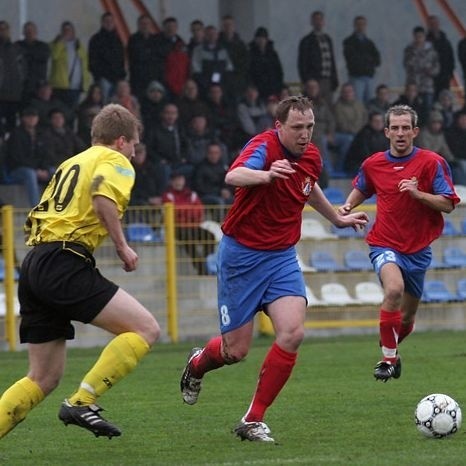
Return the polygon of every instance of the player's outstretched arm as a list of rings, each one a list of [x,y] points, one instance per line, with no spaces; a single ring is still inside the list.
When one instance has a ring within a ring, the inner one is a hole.
[[[351,191],[346,200],[344,204],[338,208],[338,213],[341,215],[346,215],[350,213],[352,209],[361,204],[366,198],[362,192],[355,188]]]
[[[227,173],[225,180],[227,184],[240,187],[251,186],[270,183],[277,178],[286,179],[295,171],[290,162],[286,159],[281,159],[273,162],[269,170],[260,170],[252,169],[242,166],[237,167]]]
[[[135,251],[127,244],[118,214],[118,210],[115,202],[105,196],[95,195],[93,198],[93,207],[96,214],[100,221],[108,232],[111,239],[115,246],[116,251],[118,255],[123,262],[123,267],[125,271],[132,271],[136,269],[137,265],[138,257]]]

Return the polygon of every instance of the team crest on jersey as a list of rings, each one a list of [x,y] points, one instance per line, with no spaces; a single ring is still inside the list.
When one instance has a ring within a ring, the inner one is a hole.
[[[305,196],[309,196],[312,190],[311,178],[307,176],[302,184],[302,191]]]

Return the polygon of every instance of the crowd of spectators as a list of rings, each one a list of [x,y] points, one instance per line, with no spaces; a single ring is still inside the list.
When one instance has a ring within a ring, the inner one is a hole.
[[[243,145],[255,134],[273,127],[276,102],[293,92],[300,92],[312,99],[316,121],[314,141],[322,153],[324,169],[320,182],[324,188],[333,177],[351,177],[363,159],[371,153],[389,148],[383,132],[383,115],[391,104],[409,104],[419,113],[421,132],[418,143],[443,155],[453,167],[455,183],[466,184],[466,112],[450,89],[455,63],[455,53],[436,16],[429,17],[427,27],[413,26],[412,40],[403,51],[405,89],[393,98],[387,85],[374,79],[383,57],[376,43],[367,36],[367,19],[361,15],[354,18],[352,33],[343,40],[343,57],[336,57],[332,38],[325,30],[325,16],[320,10],[310,15],[311,31],[299,40],[297,68],[301,86],[287,87],[280,58],[266,28],[258,27],[249,43],[239,36],[233,16],[225,15],[219,25],[205,25],[199,18],[190,23],[191,37],[186,41],[178,34],[178,20],[173,17],[165,18],[156,34],[151,16],[141,15],[137,21],[137,28],[124,46],[117,32],[113,15],[107,12],[102,15],[100,28],[84,45],[72,21],[64,21],[57,36],[49,43],[40,40],[37,25],[30,21],[24,24],[22,40],[11,39],[8,21],[0,21],[0,123],[1,182],[24,183],[31,206],[36,204],[42,188],[62,160],[90,146],[90,130],[93,118],[107,102],[117,102],[138,116],[144,125],[140,155],[134,160],[138,184],[132,200],[133,205],[158,205],[172,185],[173,176],[183,176],[187,187],[197,193],[201,203],[224,205],[230,203],[233,194],[223,182],[224,173]],[[466,74],[466,38],[458,44],[458,61]],[[341,58],[347,65],[347,81],[339,79],[337,63]]]

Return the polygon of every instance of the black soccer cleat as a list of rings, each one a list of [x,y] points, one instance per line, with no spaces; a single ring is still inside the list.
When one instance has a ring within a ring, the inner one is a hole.
[[[397,354],[397,358],[396,362],[394,366],[394,371],[393,378],[396,379],[400,378],[401,374],[402,368],[401,358],[399,354]]]
[[[94,404],[83,406],[73,406],[66,399],[62,404],[58,415],[59,419],[67,426],[69,424],[73,424],[91,431],[97,437],[102,436],[106,436],[110,439],[121,435],[121,432],[118,428],[107,421],[98,413],[104,409]]]
[[[192,375],[190,366],[192,359],[198,355],[202,352],[202,348],[194,347],[190,352],[188,356],[187,363],[183,371],[180,382],[180,388],[182,395],[183,401],[189,405],[193,405],[197,402],[201,388],[201,379],[196,378]]]
[[[395,371],[395,366],[389,362],[387,361],[379,361],[376,365],[374,369],[374,376],[376,380],[380,380],[383,382],[387,382],[390,378],[394,377]]]

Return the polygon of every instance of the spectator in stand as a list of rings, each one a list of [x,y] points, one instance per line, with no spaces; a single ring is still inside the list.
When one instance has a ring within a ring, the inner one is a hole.
[[[360,166],[366,158],[376,152],[381,152],[389,149],[389,142],[384,133],[384,114],[376,112],[369,113],[369,121],[355,136],[349,148],[346,158],[344,167],[345,171],[350,177],[354,177],[357,173]]]
[[[75,111],[79,101],[82,91],[87,92],[90,84],[90,75],[88,69],[88,58],[86,48],[76,36],[75,27],[70,21],[64,21],[61,26],[60,32],[50,45],[51,55],[50,84],[52,85],[54,96],[63,102],[73,112]]]
[[[162,199],[164,203],[169,202],[173,203],[175,208],[175,234],[177,241],[181,243],[187,253],[190,257],[193,265],[199,275],[204,275],[207,273],[206,266],[206,256],[214,251],[214,240],[213,235],[200,227],[200,223],[204,220],[204,207],[198,195],[187,186],[185,176],[180,173],[174,172],[171,176],[169,188],[163,194]]]
[[[281,88],[278,96],[280,101],[291,96],[292,95],[291,90],[289,86],[285,84],[283,84],[282,88]]]
[[[439,73],[434,78],[434,86],[435,98],[438,98],[440,92],[445,89],[449,90],[455,66],[455,61],[453,48],[444,31],[440,30],[440,22],[438,16],[434,15],[430,15],[427,20],[427,34],[426,38],[433,46],[437,53],[439,61]]]
[[[29,106],[33,107],[38,111],[39,119],[39,126],[42,130],[49,126],[49,114],[51,110],[56,109],[62,110],[66,117],[67,123],[70,124],[73,120],[73,116],[69,108],[60,100],[54,96],[52,86],[47,82],[45,81],[41,83],[40,82],[36,92],[36,96],[32,99]]]
[[[155,35],[152,31],[154,26],[150,16],[143,14],[137,19],[137,32],[133,33],[129,38],[127,46],[127,51],[130,81],[131,89],[137,98],[142,98],[146,91],[148,85],[151,81],[156,80],[159,74],[158,71],[153,64],[157,62],[157,44],[155,39]]]
[[[191,37],[187,47],[189,55],[191,58],[193,50],[197,45],[201,45],[203,43],[205,36],[205,31],[204,24],[201,20],[197,19],[192,21],[190,25]]]
[[[131,161],[135,170],[135,182],[131,194],[130,205],[135,206],[162,206],[162,191],[161,187],[164,181],[160,179],[160,171],[148,158],[145,144],[140,143],[135,146],[135,156]],[[137,221],[142,221],[147,221],[147,216],[144,218],[138,218]],[[133,217],[132,221],[136,221]]]
[[[384,115],[391,105],[390,100],[390,92],[388,86],[385,84],[379,84],[376,88],[376,92],[374,97],[367,102],[367,107],[368,113],[380,113]]]
[[[310,79],[304,84],[303,95],[311,99],[315,122],[313,130],[313,134],[312,138],[313,142],[318,148],[323,160],[323,168],[319,180],[319,185],[323,188],[327,187],[328,183],[328,176],[333,175],[334,169],[329,150],[329,144],[334,145],[335,127],[335,121],[333,113],[327,102],[322,97],[320,93],[320,87],[318,81],[314,79]]]
[[[446,130],[445,135],[446,140],[449,147],[455,158],[459,163],[466,173],[466,109],[462,109],[462,110],[456,113],[454,123],[451,127]]]
[[[354,89],[351,83],[344,83],[341,89],[340,94],[333,108],[335,120],[335,134],[333,142],[337,158],[334,164],[335,169],[339,173],[344,173],[345,160],[350,146],[355,136],[367,123],[368,117],[366,108],[362,102],[356,99]]]
[[[229,83],[228,74],[234,71],[233,64],[225,47],[220,44],[218,40],[219,33],[215,26],[210,25],[205,28],[205,38],[202,44],[195,47],[192,54],[191,65],[192,76],[199,85],[201,95],[205,95],[210,84],[216,83],[224,85],[225,94],[228,99],[232,99],[231,91],[228,85]]]
[[[464,87],[466,88],[466,37],[465,37],[459,41],[457,47],[458,59],[460,63],[462,70]]]
[[[38,30],[36,24],[31,21],[24,23],[23,30],[24,39],[16,42],[21,47],[27,70],[24,83],[22,100],[24,106],[29,104],[32,98],[34,98],[36,91],[40,83],[46,81],[47,77],[47,66],[50,55],[50,49],[48,44],[38,39]]]
[[[211,141],[207,146],[203,158],[195,169],[193,179],[193,189],[197,192],[205,206],[213,205],[216,206],[225,206],[230,205],[233,201],[233,192],[225,182],[225,177],[228,167],[224,162],[224,156],[222,144],[216,141]],[[212,211],[212,218],[220,223],[223,219],[224,209],[217,208]]]
[[[283,79],[284,78],[282,65],[279,57],[274,47],[273,41],[269,39],[268,31],[265,27],[260,27],[255,30],[254,39],[249,45],[250,62],[249,65],[249,76],[251,81],[258,89],[260,97],[265,101],[271,96],[278,97],[284,84]]]
[[[452,176],[454,183],[463,185],[466,184],[466,177],[461,163],[456,160],[446,140],[443,125],[444,120],[442,114],[436,110],[432,110],[429,115],[427,125],[421,129],[417,138],[416,139],[416,145],[423,148],[436,152],[445,158],[448,162],[452,171]]]
[[[239,146],[240,144],[237,137],[239,124],[235,108],[234,106],[228,103],[224,96],[223,89],[220,84],[211,84],[209,87],[206,100],[209,110],[208,116],[209,118],[209,124],[212,128],[216,137],[226,144],[229,149],[233,150]]]
[[[137,97],[133,94],[131,89],[130,84],[127,80],[121,80],[116,83],[115,94],[111,97],[110,102],[119,104],[131,112],[135,116],[140,120],[141,118],[140,105]]]
[[[156,60],[153,64],[156,70],[156,79],[164,84],[167,90],[174,96],[179,96],[190,73],[190,61],[186,45],[182,38],[178,34],[178,22],[176,18],[172,17],[168,17],[162,21],[162,31],[156,35],[155,39],[156,55]]]
[[[404,50],[403,64],[406,72],[406,83],[416,83],[417,85],[419,94],[423,102],[423,108],[422,115],[427,116],[434,102],[434,80],[440,71],[440,66],[438,54],[430,42],[426,41],[426,34],[423,26],[418,26],[413,29],[413,41]]]
[[[46,165],[53,173],[57,167],[66,159],[83,151],[88,147],[70,128],[66,126],[65,114],[59,109],[55,109],[50,112],[49,117],[50,123],[48,128],[44,130],[43,137],[44,148],[46,155]]]
[[[325,23],[324,14],[320,11],[314,11],[311,15],[310,21],[313,29],[309,34],[302,38],[299,44],[298,57],[298,70],[300,79],[303,84],[310,79],[314,79],[319,82],[321,94],[330,106],[333,104],[333,92],[338,88],[338,79],[332,39],[323,31]]]
[[[433,110],[439,111],[442,115],[443,119],[443,128],[446,129],[452,126],[454,122],[454,117],[456,113],[459,109],[459,106],[457,105],[455,96],[453,92],[447,89],[444,89],[439,93],[437,101],[433,104]]]
[[[418,87],[416,83],[406,83],[404,91],[399,97],[392,105],[407,105],[411,107],[418,115],[418,124],[420,128],[425,125],[427,119],[427,115],[425,111],[425,107],[423,99],[419,94]]]
[[[116,85],[118,81],[125,79],[126,75],[125,64],[125,53],[123,44],[116,30],[113,15],[106,11],[101,17],[101,29],[90,38],[88,49],[89,61],[89,70],[93,77],[95,83],[99,85],[102,91],[104,103],[108,103],[115,90]]]
[[[373,84],[376,69],[380,64],[380,53],[372,40],[366,36],[367,20],[364,16],[355,16],[353,24],[354,28],[354,32],[343,41],[343,51],[346,63],[348,73],[349,81],[353,86],[358,100],[362,101],[366,105],[372,97],[374,93]]]
[[[192,79],[188,79],[183,88],[183,92],[180,98],[176,102],[179,112],[179,123],[186,132],[189,123],[195,115],[207,115],[209,110],[206,102],[200,97],[198,84]]]
[[[38,129],[39,116],[37,110],[32,107],[27,107],[21,111],[21,117],[19,126],[13,129],[7,142],[5,162],[8,177],[15,183],[22,184],[26,189],[30,206],[33,207],[39,203],[41,192],[48,181],[49,181],[53,171],[46,165],[47,159],[43,138]]]
[[[174,170],[184,174],[183,168],[189,172],[186,159],[187,143],[185,133],[179,125],[179,114],[178,107],[172,103],[167,103],[163,108],[161,114],[160,122],[151,130],[149,142],[147,146],[149,158],[161,171],[161,178],[163,182],[161,189],[165,190],[167,186],[170,174]]]
[[[247,142],[251,137],[259,133],[264,126],[264,122],[267,113],[266,106],[263,100],[259,96],[258,88],[254,84],[249,84],[246,89],[243,97],[240,101],[237,107],[237,112],[240,128],[242,130],[244,138],[243,143]]]
[[[232,96],[237,102],[244,91],[248,83],[249,61],[249,56],[248,47],[239,35],[236,29],[236,24],[232,15],[226,15],[222,17],[221,25],[221,29],[218,40],[220,45],[226,49],[233,66],[233,72],[227,75],[229,82],[225,86],[232,91]]]
[[[210,142],[215,139],[214,133],[208,124],[208,120],[206,116],[202,114],[193,116],[188,126],[187,133],[187,161],[194,171],[195,167],[204,159]],[[217,144],[221,145],[222,151],[222,161],[224,164],[228,164],[228,152],[226,146],[220,142]],[[192,186],[191,177],[187,179],[189,185]]]
[[[152,81],[148,86],[147,90],[144,96],[141,100],[141,114],[144,130],[144,140],[147,141],[150,139],[150,134],[152,130],[160,121],[160,114],[163,108],[168,101],[166,94],[166,90],[162,83],[158,81]]]
[[[102,92],[100,86],[96,84],[92,84],[89,89],[83,101],[78,105],[77,114],[77,133],[80,139],[85,143],[86,147],[90,147],[92,145],[91,136],[91,129],[94,118],[102,108],[104,104]]]
[[[16,124],[17,115],[20,109],[21,101],[23,93],[23,86],[26,74],[26,66],[25,61],[21,47],[17,44],[12,43],[10,36],[10,27],[8,22],[4,21],[0,21],[0,134],[11,131],[15,128]]]

